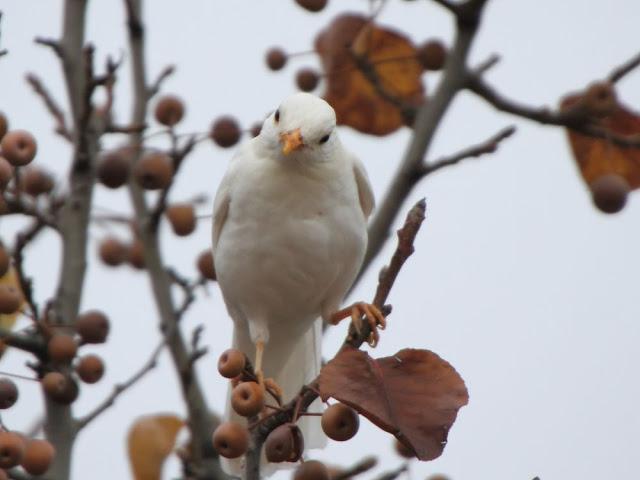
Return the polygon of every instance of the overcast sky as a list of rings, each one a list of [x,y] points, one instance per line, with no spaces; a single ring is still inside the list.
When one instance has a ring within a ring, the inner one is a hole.
[[[498,113],[466,93],[458,97],[439,130],[430,158],[453,152],[487,138],[506,125],[516,124],[519,132],[493,156],[467,162],[434,175],[418,186],[402,212],[423,195],[428,200],[428,217],[416,242],[416,250],[389,297],[395,309],[374,356],[385,356],[405,347],[429,348],[451,362],[465,379],[470,395],[469,405],[461,410],[441,459],[411,465],[413,479],[444,471],[454,480],[526,480],[538,475],[544,480],[636,478],[639,428],[640,306],[637,281],[640,268],[640,201],[634,193],[622,214],[608,217],[594,210],[561,130],[537,126]],[[292,51],[310,50],[315,33],[341,11],[367,12],[367,1],[334,0],[323,14],[310,15],[289,1],[154,0],[146,3],[148,71],[152,79],[168,62],[178,65],[177,73],[164,84],[164,91],[181,95],[188,106],[182,132],[204,131],[218,114],[232,113],[248,128],[294,90],[293,77],[298,67],[317,64],[314,56],[298,58],[279,74],[267,71],[262,60],[265,49],[275,44]],[[488,76],[507,95],[533,105],[555,105],[560,96],[598,79],[640,50],[638,31],[640,3],[628,0],[594,1],[575,0],[526,2],[491,0],[471,59],[476,63],[497,52],[503,59]],[[0,60],[0,109],[9,116],[12,127],[29,129],[39,141],[37,162],[62,177],[69,162],[69,148],[52,133],[53,122],[23,80],[25,72],[37,72],[61,101],[65,99],[59,64],[50,51],[32,44],[34,36],[57,37],[60,32],[62,1],[2,0],[2,45],[11,52]],[[83,388],[74,410],[85,413],[144,361],[158,340],[156,312],[145,275],[127,268],[106,271],[95,257],[95,245],[106,231],[95,226],[83,308],[99,308],[111,313],[113,328],[108,345],[86,348],[106,357],[107,374],[99,384]],[[158,412],[184,412],[171,363],[165,355],[160,365],[78,438],[72,478],[103,480],[129,477],[125,437],[134,416]],[[216,356],[230,344],[231,324],[216,286],[189,313],[184,325],[186,332],[203,323],[210,352],[197,366],[211,407],[221,412],[227,383],[215,371]],[[411,136],[407,128],[383,139],[365,137],[343,127],[340,132],[345,144],[364,161],[379,199]],[[450,40],[453,27],[447,14],[427,0],[410,2],[391,0],[380,20],[407,32],[418,42],[434,36]],[[184,200],[202,192],[213,196],[232,152],[204,143],[189,157],[171,199]],[[121,1],[94,0],[89,11],[88,37],[94,43],[99,67],[107,54],[127,58]],[[390,436],[363,420],[360,433],[348,444],[333,443],[313,456],[337,464],[349,464],[368,454],[379,455],[386,470],[402,462],[392,451]],[[36,277],[36,296],[41,302],[52,294],[57,280],[59,242],[50,234],[30,250],[26,269]],[[162,245],[169,264],[194,274],[194,257],[209,244],[210,222],[203,220],[194,236],[177,239],[164,227]],[[20,382],[20,402],[2,416],[9,428],[27,429],[43,410],[36,383]],[[97,188],[95,205],[123,212],[130,211],[127,194]],[[394,245],[389,244],[352,297],[371,299],[378,269],[386,262]],[[116,92],[117,118],[125,122],[130,112],[129,75],[123,70]],[[620,83],[619,96],[632,108],[640,103],[640,71]],[[12,352],[3,357],[0,369],[28,375],[22,355]],[[330,357],[344,337],[346,324],[331,330],[325,341],[325,356]],[[19,225],[15,220],[1,220],[0,231],[4,239]],[[177,476],[178,464],[173,460],[165,470],[166,479]],[[427,88],[431,92],[438,78],[428,77]]]

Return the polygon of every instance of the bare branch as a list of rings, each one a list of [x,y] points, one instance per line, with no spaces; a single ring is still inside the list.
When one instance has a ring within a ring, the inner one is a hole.
[[[5,55],[8,54],[8,50],[6,49],[1,49],[0,47],[0,57]],[[2,11],[0,11],[0,23],[2,19]],[[0,39],[1,37],[1,29],[0,31]]]
[[[221,479],[226,477],[219,464],[217,454],[211,445],[211,435],[214,427],[214,423],[195,371],[191,366],[188,348],[179,328],[175,328],[177,321],[176,313],[171,296],[171,280],[163,265],[158,243],[157,233],[150,225],[150,214],[143,191],[135,182],[130,182],[130,193],[136,216],[141,226],[139,234],[144,246],[144,258],[160,318],[160,326],[165,335],[169,351],[180,380],[182,394],[187,408],[191,438],[191,460],[188,467],[193,468],[195,477],[202,478]],[[131,58],[134,102],[131,124],[142,124],[145,120],[148,101],[148,89],[145,70],[144,29],[140,16],[142,9],[142,0],[125,0],[127,15],[128,36]],[[142,149],[142,133],[131,133],[129,142],[140,150]]]
[[[510,126],[505,128],[484,142],[467,148],[451,156],[442,158],[430,163],[424,164],[420,175],[428,175],[438,170],[458,163],[466,159],[479,157],[483,155],[495,152],[502,141],[514,134],[516,130],[516,126]]]
[[[486,82],[483,78],[472,74],[468,74],[468,88],[498,110],[537,122],[542,124],[566,127],[588,136],[605,139],[621,147],[628,148],[640,148],[640,135],[619,135],[590,123],[584,113],[578,109],[571,109],[554,111],[546,107],[531,107],[508,98],[504,96]]]
[[[37,356],[42,356],[45,351],[45,344],[40,338],[33,335],[14,332],[0,327],[0,338],[8,345],[32,353]]]
[[[35,37],[35,43],[52,49],[52,50],[58,57],[62,59],[64,55],[63,49],[59,41],[52,39],[40,37]]]
[[[133,386],[147,374],[156,367],[158,359],[163,350],[166,345],[166,338],[164,337],[157,347],[156,346],[149,358],[129,379],[122,383],[115,385],[111,394],[99,404],[89,413],[83,417],[77,420],[76,427],[77,431],[81,430],[89,424],[115,403],[119,396]]]
[[[350,467],[332,476],[332,480],[348,480],[354,477],[370,470],[375,467],[379,463],[376,457],[371,456],[363,459],[357,463]]]
[[[148,99],[150,99],[157,94],[160,90],[162,83],[170,76],[175,72],[175,66],[169,65],[164,68],[160,73],[157,78],[148,89],[147,93]]]
[[[397,468],[388,472],[386,472],[376,477],[375,476],[375,480],[393,480],[408,470],[408,463],[404,463],[404,464]]]
[[[386,194],[379,204],[369,227],[369,243],[363,264],[356,283],[377,255],[389,236],[391,226],[405,200],[422,177],[419,172],[441,120],[455,96],[465,87],[466,60],[476,34],[486,0],[470,0],[464,3],[454,5],[457,18],[457,32],[439,83],[429,101],[419,107],[413,125],[413,134],[405,154],[396,171]],[[438,2],[444,6],[455,4],[449,2]]]
[[[458,11],[458,5],[448,0],[431,0],[435,3],[441,6],[447,10],[455,15],[457,15]]]
[[[624,77],[631,72],[640,65],[640,52],[633,57],[629,60],[623,64],[617,67],[612,71],[608,77],[608,79],[611,83],[615,83],[619,81]]]
[[[71,142],[72,136],[67,126],[64,114],[62,110],[49,92],[44,86],[39,78],[35,74],[29,73],[26,77],[27,82],[31,85],[36,94],[40,96],[49,112],[54,118],[56,125],[55,132]]]

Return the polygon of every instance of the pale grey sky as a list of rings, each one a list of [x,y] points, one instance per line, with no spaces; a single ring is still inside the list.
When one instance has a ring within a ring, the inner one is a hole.
[[[529,124],[494,112],[482,102],[466,94],[460,96],[443,122],[430,157],[450,153],[484,139],[512,122],[519,130],[494,156],[470,161],[430,177],[413,192],[404,210],[422,195],[428,198],[428,215],[412,257],[392,291],[393,315],[374,356],[390,355],[402,347],[429,348],[451,362],[465,379],[470,395],[469,405],[461,410],[442,458],[432,462],[411,464],[413,479],[441,471],[456,479],[528,480],[538,474],[543,480],[636,478],[640,395],[638,377],[640,328],[637,274],[640,269],[640,203],[634,193],[622,214],[608,217],[596,212],[574,165],[563,131]],[[309,50],[315,33],[340,11],[367,11],[365,0],[336,0],[320,15],[307,14],[288,1],[155,0],[147,2],[148,70],[151,78],[170,62],[179,68],[163,89],[183,96],[188,113],[180,128],[185,132],[206,130],[215,115],[233,113],[248,127],[294,90],[295,67],[316,64],[315,57],[298,58],[277,75],[264,69],[263,53],[271,44],[293,51]],[[515,2],[491,0],[472,58],[476,63],[497,52],[503,59],[488,78],[508,95],[534,105],[555,104],[561,95],[600,78],[640,49],[637,32],[640,4],[629,0]],[[58,36],[62,1],[2,0],[2,45],[11,52],[0,60],[0,109],[8,114],[13,127],[29,129],[40,141],[37,161],[60,176],[69,163],[69,148],[52,134],[52,121],[23,80],[27,71],[38,73],[60,100],[64,99],[59,64],[50,51],[32,44],[34,36]],[[113,328],[108,345],[85,349],[107,358],[107,375],[98,385],[84,388],[75,408],[80,413],[88,410],[144,361],[157,341],[156,314],[145,275],[128,269],[105,270],[92,255],[83,307],[104,309],[112,315]],[[85,431],[77,442],[73,479],[129,478],[125,434],[134,416],[157,412],[184,412],[171,364],[164,356],[160,366]],[[230,324],[216,286],[189,313],[184,328],[206,325],[204,340],[212,352],[197,365],[212,408],[222,410],[226,383],[215,371],[216,356],[230,344]],[[381,140],[341,129],[342,140],[366,163],[377,197],[381,196],[410,136],[406,129]],[[409,2],[391,0],[380,20],[406,30],[417,42],[437,35],[449,40],[452,32],[447,14],[427,0]],[[188,159],[172,198],[179,201],[205,191],[212,196],[233,152],[204,143]],[[384,468],[394,468],[402,461],[392,453],[390,437],[363,420],[360,433],[347,444],[334,443],[312,456],[339,464],[349,464],[368,454],[380,455]],[[98,66],[108,54],[126,53],[121,1],[93,0],[89,13],[88,36],[95,43]],[[57,278],[58,242],[51,234],[30,250],[26,268],[36,275],[36,295],[41,301],[51,295]],[[194,272],[193,258],[209,244],[209,221],[202,221],[194,236],[176,239],[165,227],[162,243],[168,261],[185,272]],[[11,428],[28,428],[42,409],[37,385],[22,381],[20,402],[2,417]],[[127,194],[98,188],[95,205],[128,212]],[[621,82],[619,96],[632,107],[640,103],[640,71]],[[129,75],[121,73],[115,101],[119,119],[125,121],[129,113]],[[352,297],[371,298],[378,270],[390,255],[390,244]],[[2,359],[1,369],[26,374],[23,355],[11,352]],[[330,356],[344,336],[344,324],[327,334],[325,356]],[[17,228],[16,220],[1,220],[2,237]],[[174,460],[165,470],[165,479],[176,475],[179,467]],[[93,251],[104,231],[95,227]],[[427,77],[429,91],[437,78]]]

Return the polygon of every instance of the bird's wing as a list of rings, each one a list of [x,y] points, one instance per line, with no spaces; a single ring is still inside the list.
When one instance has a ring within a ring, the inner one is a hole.
[[[373,193],[366,170],[358,158],[352,155],[353,170],[358,191],[359,200],[361,208],[366,218],[369,217],[375,205],[375,201]]]
[[[232,159],[226,172],[218,188],[214,202],[213,215],[212,242],[212,247],[215,255],[218,241],[228,215],[229,207],[231,200],[231,190],[243,162],[244,157],[248,154],[247,148],[241,148]]]

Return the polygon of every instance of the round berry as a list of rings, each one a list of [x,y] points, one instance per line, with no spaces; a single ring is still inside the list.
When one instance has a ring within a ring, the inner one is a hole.
[[[299,89],[305,92],[309,92],[314,90],[317,86],[319,82],[319,77],[318,73],[314,70],[310,68],[304,68],[299,70],[296,76],[296,83]]]
[[[72,336],[64,334],[54,334],[49,340],[47,346],[47,350],[50,358],[57,363],[69,363],[75,356],[77,352],[77,344],[75,340]]]
[[[324,411],[321,420],[321,425],[323,430],[328,437],[337,441],[345,441],[351,439],[357,432],[359,428],[359,416],[353,409],[342,403],[337,403],[332,405]]]
[[[269,462],[278,463],[288,461],[294,453],[294,438],[290,426],[285,424],[277,427],[272,431],[269,434],[265,442],[265,453],[266,457]]]
[[[160,99],[156,105],[154,114],[157,121],[163,125],[171,127],[178,123],[183,118],[185,107],[184,109],[184,104],[181,99],[173,95],[165,95]]]
[[[173,162],[170,156],[160,152],[154,152],[144,155],[135,166],[134,173],[136,180],[141,187],[148,190],[155,190],[167,188],[171,182],[174,171]]]
[[[17,288],[12,285],[8,285],[0,285],[0,314],[11,314],[17,312],[20,308],[23,302],[23,298],[20,292]]]
[[[309,11],[314,13],[318,12],[322,10],[327,6],[328,0],[295,0],[298,5],[303,8]]]
[[[29,473],[33,475],[43,475],[49,468],[55,455],[55,450],[52,444],[45,440],[36,439],[26,440],[25,446],[24,455],[20,463],[23,468]]]
[[[131,166],[130,157],[124,148],[119,149],[107,152],[102,155],[99,160],[96,171],[97,179],[105,186],[112,189],[118,188],[124,185],[128,179]]]
[[[110,327],[108,318],[104,313],[98,310],[89,310],[78,316],[75,327],[77,332],[84,343],[99,344],[105,342],[109,332]]]
[[[424,68],[428,70],[441,70],[446,62],[447,52],[446,48],[442,42],[438,40],[430,40],[421,45],[418,51],[418,59]]]
[[[218,361],[218,370],[221,375],[226,378],[234,378],[241,374],[245,367],[246,363],[245,355],[240,350],[234,349],[228,349],[221,354]]]
[[[321,462],[314,460],[309,460],[302,463],[296,470],[293,476],[293,480],[329,480],[329,473],[327,467]]]
[[[235,412],[244,417],[250,417],[258,414],[264,408],[264,390],[257,382],[242,382],[232,390],[231,405]]]
[[[171,205],[167,208],[165,213],[175,234],[179,236],[186,236],[190,234],[195,230],[197,221],[196,219],[195,210],[192,204],[186,203],[178,204]]]
[[[0,409],[6,409],[12,407],[18,399],[19,393],[17,387],[13,381],[7,378],[2,378],[0,381]]]
[[[229,422],[224,422],[219,425],[214,432],[212,439],[215,450],[222,456],[226,458],[236,458],[246,453],[249,445],[249,433],[246,428],[237,423]]]
[[[214,281],[216,280],[216,275],[212,252],[209,250],[205,250],[198,256],[197,263],[197,267],[201,275],[205,278]]]
[[[5,134],[0,143],[2,154],[13,166],[24,166],[30,163],[35,157],[37,150],[37,146],[35,138],[29,132],[22,130],[14,130]]]
[[[114,267],[121,265],[126,261],[128,252],[127,248],[121,241],[114,237],[107,237],[100,242],[98,254],[104,264]]]
[[[285,65],[287,61],[287,55],[284,50],[275,47],[268,50],[265,57],[265,61],[269,69],[276,71],[281,70]]]
[[[19,434],[13,432],[3,431],[0,434],[0,468],[6,469],[15,467],[20,463],[24,456],[25,450],[25,445],[23,439]]]
[[[225,148],[231,147],[239,141],[241,134],[241,130],[236,120],[230,116],[222,116],[215,120],[212,125],[210,132],[210,138],[219,146]]]
[[[50,174],[39,168],[35,167],[30,167],[25,169],[20,180],[21,187],[23,191],[32,196],[36,196],[49,193],[54,189],[54,182],[53,178]]]
[[[103,376],[105,368],[102,359],[96,355],[90,354],[81,358],[75,368],[78,375],[81,380],[86,383],[91,384],[98,382]]]
[[[625,206],[630,189],[629,184],[625,178],[617,174],[606,174],[593,181],[590,186],[593,201],[596,207],[604,213],[611,214],[621,211]]]

